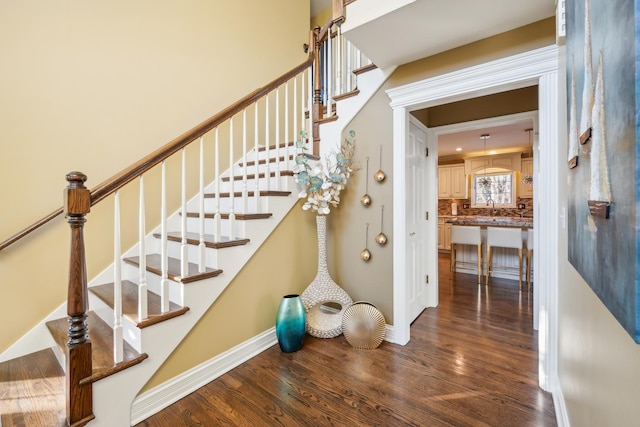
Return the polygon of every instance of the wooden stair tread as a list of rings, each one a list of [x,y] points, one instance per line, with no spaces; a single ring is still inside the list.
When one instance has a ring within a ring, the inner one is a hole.
[[[273,158],[268,158],[270,159],[259,159],[258,163],[259,165],[263,165],[267,163],[275,163],[277,159]],[[314,155],[310,153],[306,153],[309,158],[313,160],[319,160],[321,156]],[[247,166],[255,166],[256,162],[254,160],[246,162]],[[292,155],[286,157],[286,159],[288,159],[292,160],[295,158],[296,154],[292,154]],[[285,160],[285,156],[280,156],[279,160],[280,162],[284,162]],[[244,162],[240,162],[239,165],[240,167],[244,166]]]
[[[138,298],[139,288],[137,284],[128,280],[123,280],[121,285],[122,287],[122,314],[139,328],[143,328],[181,315],[187,312],[189,308],[170,302],[169,312],[161,313],[161,297],[153,292],[147,292],[148,306],[148,318],[140,320],[138,316]],[[98,286],[90,287],[89,291],[96,295],[110,307],[114,308],[114,283],[108,283]]]
[[[221,270],[207,267],[203,273],[198,272],[198,265],[193,263],[188,263],[188,273],[186,277],[181,277],[181,268],[180,261],[181,260],[169,257],[168,260],[168,278],[174,281],[184,284],[217,276],[223,271]],[[159,276],[162,276],[161,265],[161,256],[158,254],[151,254],[146,256],[146,261],[147,271],[151,272]],[[130,257],[123,259],[127,263],[139,267],[140,263],[138,255],[134,257]]]
[[[332,122],[338,120],[338,115],[336,114],[333,115],[328,117],[323,117],[322,119],[318,120],[318,124],[319,122],[320,124]]]
[[[87,318],[87,324],[89,331],[89,336],[92,346],[92,354],[93,374],[89,380],[94,382],[113,374],[135,365],[141,362],[149,356],[145,353],[139,353],[130,345],[125,340],[124,344],[123,361],[117,364],[113,363],[113,331],[95,312],[89,311]],[[67,318],[62,318],[47,322],[46,325],[63,354],[66,354],[66,347],[68,339],[68,323]]]
[[[376,65],[372,63],[359,68],[352,71],[353,74],[357,75],[362,74],[366,72],[370,71],[377,68],[377,66]]]
[[[272,157],[265,159],[259,159],[258,162],[259,165],[263,165],[267,163],[276,163],[277,161],[282,162],[283,162],[288,159],[293,159],[294,155],[292,154],[293,155],[285,156],[281,156],[277,159]],[[255,160],[245,162],[247,166],[255,166],[256,164]],[[285,146],[285,148],[293,148],[296,146],[294,145],[288,145],[290,146]],[[241,161],[242,162],[239,162],[238,166],[242,167],[245,163]]]
[[[282,142],[277,146],[278,148],[295,147],[295,141],[290,141],[292,142],[286,143]],[[268,146],[259,146],[257,151],[261,151],[272,150],[276,149],[276,145],[274,144],[267,147]]]
[[[238,213],[234,215],[236,220],[250,220],[267,219],[269,218],[274,214],[270,213],[252,213],[244,214]],[[198,217],[201,215],[197,212],[188,212],[187,217]],[[210,219],[216,218],[214,213],[205,213],[205,218]],[[220,213],[221,219],[229,219],[230,215],[229,213]]]
[[[244,245],[250,242],[250,239],[231,239],[227,236],[221,236],[220,241],[216,242],[214,235],[204,234],[204,242],[206,247],[216,249],[220,249],[224,248]],[[198,246],[200,242],[200,238],[199,233],[193,232],[187,232],[186,236],[187,244]],[[168,232],[167,235],[168,240],[177,242],[181,242],[182,236],[180,232]],[[160,233],[154,233],[154,237],[159,238],[161,237]]]
[[[357,89],[351,90],[353,91],[343,93],[339,95],[336,95],[332,98],[336,101],[338,101],[343,100],[348,98],[357,96],[360,92],[359,93],[359,89],[355,88]]]
[[[258,194],[262,197],[269,196],[282,197],[286,197],[290,195],[292,191],[286,191],[264,190],[260,190]],[[231,192],[221,192],[220,195],[221,198],[228,198],[231,196]],[[204,196],[206,198],[215,198],[215,193],[205,193]],[[233,197],[242,197],[242,192],[237,191],[233,193]],[[248,197],[255,197],[255,191],[248,191]]]
[[[248,179],[265,178],[266,174],[262,172],[257,175],[255,173],[247,174],[246,178]],[[280,170],[280,176],[292,176],[294,175],[293,171],[289,170]],[[234,181],[242,181],[244,177],[243,175],[234,175]],[[221,182],[226,182],[230,181],[230,176],[226,176],[221,178]],[[277,172],[273,171],[270,173],[270,177],[275,177]]]
[[[60,426],[66,415],[65,374],[52,349],[45,349],[36,352],[0,363],[0,396],[2,396],[2,410],[0,414],[0,426]]]
[[[327,106],[323,104],[322,109],[322,113],[324,117],[327,114],[328,110]],[[337,106],[335,102],[333,102],[332,105],[332,112],[335,114]],[[309,110],[305,111],[305,119],[308,119],[309,117]]]

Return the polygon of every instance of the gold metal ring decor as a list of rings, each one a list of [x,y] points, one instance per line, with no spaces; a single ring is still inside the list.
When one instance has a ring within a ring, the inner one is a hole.
[[[382,342],[385,336],[386,321],[381,312],[371,303],[364,301],[357,301],[345,309],[342,320],[342,327],[343,333],[347,341],[355,348],[368,350],[377,348]]]

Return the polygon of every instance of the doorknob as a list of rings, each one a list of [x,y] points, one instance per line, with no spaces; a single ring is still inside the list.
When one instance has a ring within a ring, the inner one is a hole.
[[[408,234],[410,235],[408,236],[413,236],[417,233],[414,232],[412,232]]]

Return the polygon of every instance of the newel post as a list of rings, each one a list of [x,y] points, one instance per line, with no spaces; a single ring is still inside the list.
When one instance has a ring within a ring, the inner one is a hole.
[[[92,374],[92,352],[87,323],[88,297],[83,230],[86,215],[90,210],[91,203],[89,190],[83,185],[87,178],[82,172],[71,172],[65,176],[69,184],[64,191],[64,212],[71,229],[70,256],[67,309],[69,328],[66,355],[66,413],[68,425],[74,426],[83,425],[94,417],[92,410],[92,383],[89,379]]]

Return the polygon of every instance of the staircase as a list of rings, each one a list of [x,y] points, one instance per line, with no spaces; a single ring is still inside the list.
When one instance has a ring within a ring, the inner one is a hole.
[[[114,199],[114,263],[88,282],[81,283],[75,299],[87,312],[75,317],[80,329],[87,326],[90,339],[90,372],[74,380],[71,371],[75,361],[70,361],[70,325],[66,310],[73,304],[63,304],[10,351],[23,354],[0,363],[0,425],[5,427],[17,425],[40,426],[62,425],[123,426],[132,424],[132,406],[139,392],[297,202],[297,188],[291,168],[297,151],[293,139],[300,129],[318,129],[320,123],[347,123],[391,73],[379,73],[365,95],[359,95],[357,84],[352,84],[337,97],[325,97],[319,107],[318,87],[308,92],[302,88],[311,87],[310,66],[312,60],[318,64],[323,38],[311,42],[310,60],[221,113],[183,135],[91,191],[83,189],[82,174],[71,176],[67,193],[79,190],[90,196],[91,207],[112,194]],[[120,188],[139,185],[139,240],[126,251],[120,251]],[[163,190],[160,224],[149,232],[145,220],[145,178],[153,167],[161,169],[159,183]],[[166,212],[170,197],[164,193],[168,180],[164,160],[181,154],[182,160],[181,204],[170,215]],[[186,189],[186,145],[200,142],[199,166],[199,190],[189,198]],[[214,180],[205,186],[204,144],[215,154]],[[338,119],[336,103],[354,102],[359,96],[361,107],[351,107]],[[375,65],[365,64],[356,69],[352,63],[348,73],[376,71]],[[220,154],[219,139],[228,138],[228,158]],[[253,119],[246,118],[255,111],[254,134],[247,130]],[[313,132],[313,142],[318,154],[319,134]],[[289,121],[279,114],[291,116],[291,123],[280,129],[280,123]],[[259,111],[258,102],[267,99],[264,111]],[[325,43],[333,25],[328,25],[324,37]],[[223,172],[225,157],[231,165]],[[234,120],[240,131],[234,134]],[[84,333],[75,331],[81,341]],[[266,126],[265,132],[259,133],[260,126]],[[287,106],[292,97],[292,109]],[[79,282],[83,271],[79,268]]]

